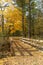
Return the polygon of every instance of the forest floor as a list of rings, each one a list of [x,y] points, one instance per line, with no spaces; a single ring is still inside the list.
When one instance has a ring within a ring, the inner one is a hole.
[[[9,57],[1,59],[0,60],[0,65],[43,65],[43,56],[39,54],[35,56],[21,56]]]

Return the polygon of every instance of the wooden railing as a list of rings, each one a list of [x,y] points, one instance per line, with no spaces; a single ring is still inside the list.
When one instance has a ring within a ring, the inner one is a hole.
[[[39,50],[43,51],[43,45],[40,44],[43,43],[43,40],[39,40],[33,39],[24,38],[20,38],[20,41],[32,46],[33,47],[37,48]]]

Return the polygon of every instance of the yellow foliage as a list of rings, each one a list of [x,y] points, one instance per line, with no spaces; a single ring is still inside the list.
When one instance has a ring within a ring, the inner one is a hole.
[[[21,19],[22,21],[22,16],[20,15],[22,15],[21,11],[20,11],[16,8],[13,9],[15,10],[11,10],[10,6],[9,8],[8,6],[7,11],[5,9],[4,16],[7,20],[8,18],[6,25],[7,26],[14,24],[15,31],[18,30],[22,30],[22,25],[21,27],[22,22]],[[6,15],[6,13],[7,13],[7,14]]]
[[[21,26],[22,22],[21,21],[17,21],[14,25],[14,26],[16,30],[20,30],[21,32],[22,28],[22,24]]]
[[[17,8],[15,6],[13,11],[11,8],[12,7],[7,7],[7,8],[4,12],[4,16],[7,20],[6,25],[5,23],[5,28],[7,26],[8,29],[10,25],[13,25],[14,29],[10,29],[12,34],[14,32],[17,30],[23,31],[22,30],[22,12]],[[7,13],[7,14],[6,15],[6,13]],[[25,19],[24,20],[25,22]]]

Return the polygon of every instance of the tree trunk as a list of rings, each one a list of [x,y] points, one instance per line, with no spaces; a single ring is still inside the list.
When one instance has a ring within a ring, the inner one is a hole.
[[[22,26],[23,38],[25,36],[24,27],[24,12],[22,7]]]
[[[31,5],[30,4],[31,0],[29,0],[29,8],[28,9],[29,13],[29,17],[28,24],[29,24],[28,31],[28,37],[31,38]]]
[[[2,13],[2,35],[4,38],[4,17]]]

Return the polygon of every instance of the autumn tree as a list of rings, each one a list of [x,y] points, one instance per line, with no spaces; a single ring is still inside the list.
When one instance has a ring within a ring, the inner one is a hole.
[[[16,7],[15,6],[13,10],[9,7],[6,12],[6,9],[4,15],[6,19],[7,20],[5,25],[6,25],[8,29],[11,24],[10,30],[12,30],[11,33],[13,33],[14,31],[14,34],[16,30],[17,31],[18,30],[22,32],[22,10],[20,10]],[[24,31],[26,28],[26,23],[25,25],[26,21],[26,16],[24,16],[24,23],[25,27],[24,25]],[[13,30],[11,29],[13,26]],[[6,15],[6,13],[7,13],[7,14]]]

